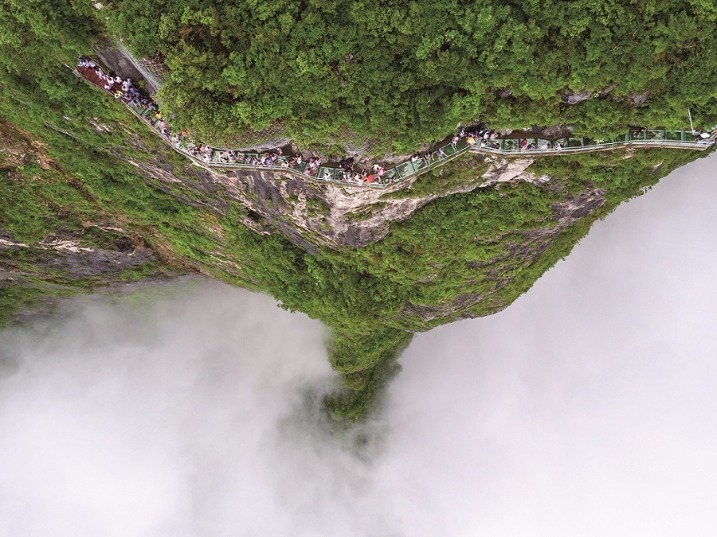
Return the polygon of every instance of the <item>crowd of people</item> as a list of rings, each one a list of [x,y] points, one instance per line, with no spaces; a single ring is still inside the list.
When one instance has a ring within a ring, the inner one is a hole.
[[[348,157],[338,162],[338,167],[322,166],[318,156],[305,157],[300,153],[286,156],[281,148],[259,153],[217,148],[195,141],[188,131],[173,130],[161,113],[157,104],[141,93],[130,78],[125,79],[106,72],[90,57],[82,56],[78,59],[78,67],[95,73],[95,77],[103,89],[134,109],[160,134],[177,149],[209,165],[241,165],[261,167],[279,167],[292,169],[308,176],[327,181],[360,184],[372,184],[387,185],[446,158],[467,147],[477,147],[488,150],[539,151],[550,149],[561,151],[564,146],[562,141],[552,142],[542,139],[534,139],[529,142],[527,138],[502,139],[498,132],[487,128],[483,123],[459,129],[447,144],[430,151],[414,154],[409,161],[394,168],[387,169],[379,164],[358,165],[353,158]],[[717,131],[698,133],[696,141],[710,143],[715,141]],[[598,139],[597,145],[604,143]]]
[[[321,166],[321,159],[317,156],[306,157],[300,153],[286,156],[281,148],[259,153],[217,148],[195,141],[188,131],[179,131],[172,129],[160,111],[156,103],[141,93],[130,78],[124,79],[111,73],[106,73],[93,59],[82,55],[78,61],[78,68],[93,70],[104,89],[132,108],[174,147],[196,159],[210,165],[242,165],[262,167],[277,167],[290,168],[317,179],[358,184],[389,184],[399,179],[401,175],[395,168],[387,169],[379,164],[358,165],[353,158],[348,157],[340,161],[337,167]],[[420,157],[423,165],[429,165],[448,156],[444,148],[440,147],[433,152],[428,152]],[[451,144],[455,153],[458,141],[469,135],[464,128]],[[496,134],[479,126],[477,133],[486,134],[485,144],[489,134],[495,138]],[[414,156],[413,161],[417,160],[419,156]]]
[[[78,67],[92,70],[103,84],[103,88],[120,100],[137,108],[150,108],[158,113],[158,108],[149,98],[144,96],[134,85],[133,81],[129,78],[123,79],[110,73],[105,73],[101,67],[93,60],[89,57],[81,56],[78,60]]]

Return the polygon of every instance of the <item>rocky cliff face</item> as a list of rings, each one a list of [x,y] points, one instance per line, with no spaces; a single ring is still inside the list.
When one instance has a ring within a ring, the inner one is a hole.
[[[93,142],[83,146],[69,125],[54,141],[69,150],[53,159],[30,137],[5,125],[0,170],[8,178],[0,186],[0,324],[9,320],[14,311],[39,304],[35,299],[89,288],[197,271],[273,295],[283,306],[323,321],[331,330],[328,359],[344,380],[344,387],[327,399],[327,408],[336,419],[362,419],[397,368],[395,361],[413,334],[461,318],[490,315],[508,306],[580,239],[594,220],[680,164],[683,153],[606,153],[581,159],[564,156],[540,161],[465,154],[442,167],[383,190],[312,182],[272,170],[217,170],[199,166],[164,145],[139,122],[121,116],[113,122],[92,118]]]
[[[562,201],[553,205],[555,219],[553,224],[521,232],[511,232],[514,237],[509,246],[509,252],[484,262],[469,262],[470,267],[474,269],[477,277],[483,273],[495,283],[489,291],[482,293],[466,292],[458,294],[439,306],[407,304],[402,313],[405,317],[417,316],[424,322],[439,321],[453,316],[458,319],[474,318],[480,315],[470,309],[489,299],[514,283],[513,277],[504,273],[505,261],[517,265],[526,265],[537,261],[549,247],[568,227],[589,216],[605,203],[605,191],[599,189],[591,188],[578,195],[566,195]],[[546,186],[550,180],[549,176],[536,177],[529,173],[523,172],[510,179],[505,175],[499,175],[494,179],[484,182],[481,187],[491,186],[492,181],[529,182]],[[498,312],[509,304],[505,303],[496,307],[491,313]],[[461,312],[457,317],[455,312]]]
[[[63,196],[69,192],[81,194],[79,198],[90,203],[93,198],[76,178],[65,175],[59,165],[46,154],[44,144],[35,141],[29,134],[9,124],[0,122],[0,199],[2,206],[0,213],[0,304],[13,287],[40,293],[62,293],[76,286],[107,285],[132,279],[133,274],[138,277],[170,273],[163,267],[159,249],[151,247],[144,236],[125,228],[126,222],[118,215],[97,212],[97,218],[83,217],[74,212],[73,201]]]
[[[227,170],[223,172],[216,169],[201,168],[188,162],[181,171],[160,161],[149,164],[127,159],[152,181],[165,185],[180,185],[194,195],[190,198],[175,193],[188,203],[200,203],[219,212],[230,203],[237,203],[248,209],[243,223],[260,233],[268,233],[270,227],[279,229],[289,240],[309,251],[313,250],[313,242],[332,247],[360,247],[379,240],[388,234],[392,223],[405,220],[422,207],[436,199],[498,184],[528,182],[535,184],[547,184],[551,178],[546,175],[539,177],[525,170],[533,163],[533,159],[512,159],[468,155],[458,164],[464,171],[459,182],[442,187],[440,179],[455,172],[455,166],[448,166],[426,175],[414,177],[381,190],[358,186],[329,184],[308,181],[279,171],[268,170]],[[415,192],[414,185],[419,182],[429,185],[425,194]],[[436,184],[436,188],[430,188],[432,182]]]
[[[253,170],[221,170],[200,167],[183,158],[167,159],[160,153],[154,152],[154,158],[141,160],[117,147],[113,154],[136,167],[149,182],[182,202],[221,215],[231,206],[239,205],[245,209],[241,222],[261,234],[280,232],[293,243],[313,254],[318,244],[335,249],[343,247],[358,248],[379,241],[389,233],[392,224],[406,220],[431,201],[456,194],[494,186],[501,183],[521,183],[546,184],[550,182],[550,176],[537,177],[527,170],[534,160],[467,155],[450,165],[381,190],[349,185],[335,185],[308,181],[279,171],[261,169]],[[121,75],[144,79],[156,91],[155,81],[125,47],[109,45],[96,50],[104,62]],[[137,139],[135,149],[145,155],[153,153]],[[564,126],[555,126],[562,133]]]
[[[342,297],[343,285],[354,285],[367,304],[363,314],[376,310],[376,319],[410,331],[423,330],[455,318],[484,315],[504,308],[572,245],[607,202],[606,189],[583,179],[571,183],[570,176],[583,165],[561,157],[548,167],[540,167],[534,158],[511,158],[465,154],[439,168],[381,190],[349,185],[325,184],[298,178],[277,169],[223,170],[204,168],[173,151],[132,117],[105,123],[95,118],[91,123],[104,149],[85,148],[106,165],[123,167],[125,171],[101,174],[87,183],[67,173],[27,136],[15,136],[19,142],[6,144],[4,169],[18,200],[29,203],[38,216],[37,224],[25,220],[22,209],[6,226],[0,218],[0,270],[7,285],[16,283],[90,287],[184,271],[201,272],[280,296],[277,286],[292,285],[303,290],[279,299],[330,322],[333,312],[323,299],[312,301],[311,289],[324,283],[324,274],[354,272],[349,283],[333,279],[331,292]],[[630,153],[596,156],[590,166],[622,167],[633,161]],[[301,252],[257,238],[262,235],[282,237],[316,259],[307,259]],[[557,163],[572,162],[560,177],[551,175]],[[651,158],[635,172],[654,175]],[[584,220],[586,224],[566,238],[565,230]],[[391,305],[369,303],[383,294]],[[122,133],[129,135],[125,143],[116,143]],[[447,235],[457,237],[452,244],[445,243]],[[74,201],[63,200],[65,189]],[[355,296],[346,299],[354,308]]]

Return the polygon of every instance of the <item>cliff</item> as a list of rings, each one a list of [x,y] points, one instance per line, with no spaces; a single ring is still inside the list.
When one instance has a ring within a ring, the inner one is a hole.
[[[461,318],[488,315],[507,306],[571,248],[588,230],[592,222],[697,154],[673,150],[621,150],[591,155],[509,159],[468,154],[427,173],[383,190],[302,181],[275,171],[219,171],[196,166],[164,145],[120,106],[106,101],[115,117],[68,118],[63,128],[44,129],[42,141],[8,123],[2,125],[3,210],[0,219],[0,299],[6,316],[34,299],[124,282],[196,271],[273,295],[287,308],[303,311],[331,326],[334,336],[328,347],[332,365],[345,376],[346,388],[328,402],[338,417],[362,418],[369,409],[381,385],[396,371],[395,356],[410,340],[410,334]],[[92,145],[82,141],[91,133]]]
[[[471,172],[462,174],[461,180],[442,185],[442,180],[455,172],[455,168],[439,170],[392,185],[384,190],[369,189],[361,186],[328,184],[304,180],[277,170],[227,170],[223,172],[215,169],[185,166],[181,172],[163,162],[145,163],[125,159],[157,184],[180,184],[193,194],[191,198],[184,198],[186,202],[203,203],[220,211],[224,203],[217,200],[216,193],[221,189],[224,202],[235,202],[248,209],[250,216],[243,218],[243,223],[258,232],[265,232],[268,227],[278,229],[290,240],[308,251],[315,251],[312,241],[335,249],[342,246],[359,247],[378,241],[388,234],[392,223],[403,221],[431,201],[448,196],[502,183],[516,184],[521,182],[542,183],[549,181],[548,175],[538,178],[525,171],[534,160],[468,156],[460,168]],[[422,183],[424,193],[417,192],[416,183]],[[424,187],[433,181],[434,186]]]
[[[706,153],[663,149],[619,150],[581,155],[512,159],[466,154],[424,174],[382,190],[322,184],[269,171],[223,171],[198,167],[170,149],[119,103],[86,86],[65,65],[107,38],[110,13],[83,3],[44,6],[16,4],[0,7],[7,19],[0,61],[0,142],[0,322],[11,321],[15,313],[53,297],[127,282],[197,272],[274,296],[281,305],[323,321],[333,333],[327,345],[330,364],[343,375],[344,386],[326,401],[334,417],[353,419],[364,417],[397,367],[396,358],[413,334],[461,318],[489,315],[508,306],[575,245],[595,221],[681,165]],[[495,127],[566,124],[597,134],[623,132],[629,122],[663,125],[664,100],[673,92],[681,115],[696,94],[707,96],[691,111],[704,122],[715,118],[708,91],[691,84],[672,84],[688,76],[658,77],[612,71],[603,78],[620,78],[622,85],[604,98],[599,92],[566,110],[567,78],[543,89],[544,72],[570,73],[570,69],[537,69],[531,88],[543,88],[537,95],[521,95],[513,81],[523,80],[532,64],[515,58],[524,48],[508,52],[513,63],[470,53],[475,69],[452,63],[468,56],[450,51],[450,42],[426,49],[425,30],[415,27],[392,54],[358,36],[356,54],[373,60],[361,62],[347,48],[333,65],[314,57],[295,80],[278,69],[259,69],[246,76],[240,55],[215,42],[214,24],[236,26],[231,18],[205,17],[189,23],[162,16],[166,24],[182,23],[181,32],[154,33],[154,19],[135,18],[136,2],[118,2],[119,28],[135,31],[148,48],[164,47],[171,82],[160,90],[179,125],[195,126],[202,140],[240,135],[286,118],[287,131],[300,143],[325,143],[350,124],[398,152],[410,151],[447,133],[458,121],[485,113]],[[703,50],[712,38],[706,33],[703,41],[679,62],[661,58],[676,70],[705,71]],[[641,91],[649,84],[656,88],[647,104],[637,108],[611,98]],[[567,52],[573,45],[551,43],[552,30],[535,44]],[[361,70],[345,85],[331,86],[342,71]],[[256,50],[256,59],[280,59],[273,50]],[[600,78],[585,88],[596,92],[609,84]],[[498,79],[512,94],[496,98]],[[555,53],[554,61],[573,61],[571,54]],[[270,93],[254,85],[266,75]],[[342,107],[368,87],[375,91]],[[462,74],[471,75],[470,91],[465,90]],[[690,67],[693,56],[700,59],[700,70]],[[390,39],[404,34],[398,29],[389,31]],[[403,83],[400,91],[390,91],[395,81]],[[304,54],[294,42],[291,54]],[[621,17],[609,23],[622,27]],[[552,18],[543,21],[550,31]]]

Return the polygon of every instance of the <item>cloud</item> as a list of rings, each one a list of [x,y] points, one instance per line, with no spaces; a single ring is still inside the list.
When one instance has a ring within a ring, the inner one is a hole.
[[[717,193],[715,156],[680,170],[647,195],[632,201],[597,226],[566,260],[554,268],[514,305],[494,317],[445,326],[418,337],[403,357],[404,371],[392,387],[387,419],[395,425],[391,450],[408,454],[393,479],[426,508],[417,512],[416,527],[435,526],[411,535],[567,536],[644,535],[713,535],[717,530],[717,515],[712,508],[717,471],[717,428],[713,425],[717,409],[717,343],[713,324],[717,316],[717,249],[713,248],[717,217],[709,202]]]
[[[20,365],[0,383],[0,535],[217,535],[210,520],[230,517],[246,524],[247,531],[268,524],[266,506],[274,500],[273,487],[279,487],[278,462],[267,457],[286,448],[278,428],[311,388],[330,385],[332,375],[323,355],[321,326],[307,319],[278,310],[271,299],[208,282],[163,292],[148,304],[98,298],[76,302],[60,321],[52,320],[30,330],[6,332],[1,343],[7,357]]]
[[[97,296],[68,302],[61,316],[0,333],[0,537],[121,537],[327,536],[338,537],[531,536],[712,536],[717,530],[713,505],[717,446],[717,344],[712,323],[717,316],[716,249],[717,216],[709,203],[717,194],[715,156],[684,168],[598,225],[567,260],[555,267],[512,307],[493,317],[449,325],[419,336],[401,359],[405,369],[392,385],[385,412],[367,427],[376,445],[358,455],[344,438],[331,437],[317,409],[321,394],[337,382],[325,359],[323,327],[305,317],[279,310],[271,299],[208,281],[187,281],[117,297]]]

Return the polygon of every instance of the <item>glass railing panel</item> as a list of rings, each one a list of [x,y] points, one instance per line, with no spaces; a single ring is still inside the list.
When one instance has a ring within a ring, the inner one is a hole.
[[[424,158],[419,158],[415,160],[411,160],[413,166],[415,170],[419,170],[428,166],[428,164]]]
[[[413,173],[413,169],[410,164],[410,162],[405,162],[396,166],[396,170],[398,174],[398,176],[402,178],[410,175]]]
[[[505,139],[501,145],[502,145],[502,149],[505,151],[510,152],[518,151],[519,147],[519,141],[514,139]]]
[[[398,180],[398,176],[397,172],[395,168],[393,168],[386,170],[386,171],[383,178],[382,179],[382,183],[386,184],[393,183],[393,182]]]

